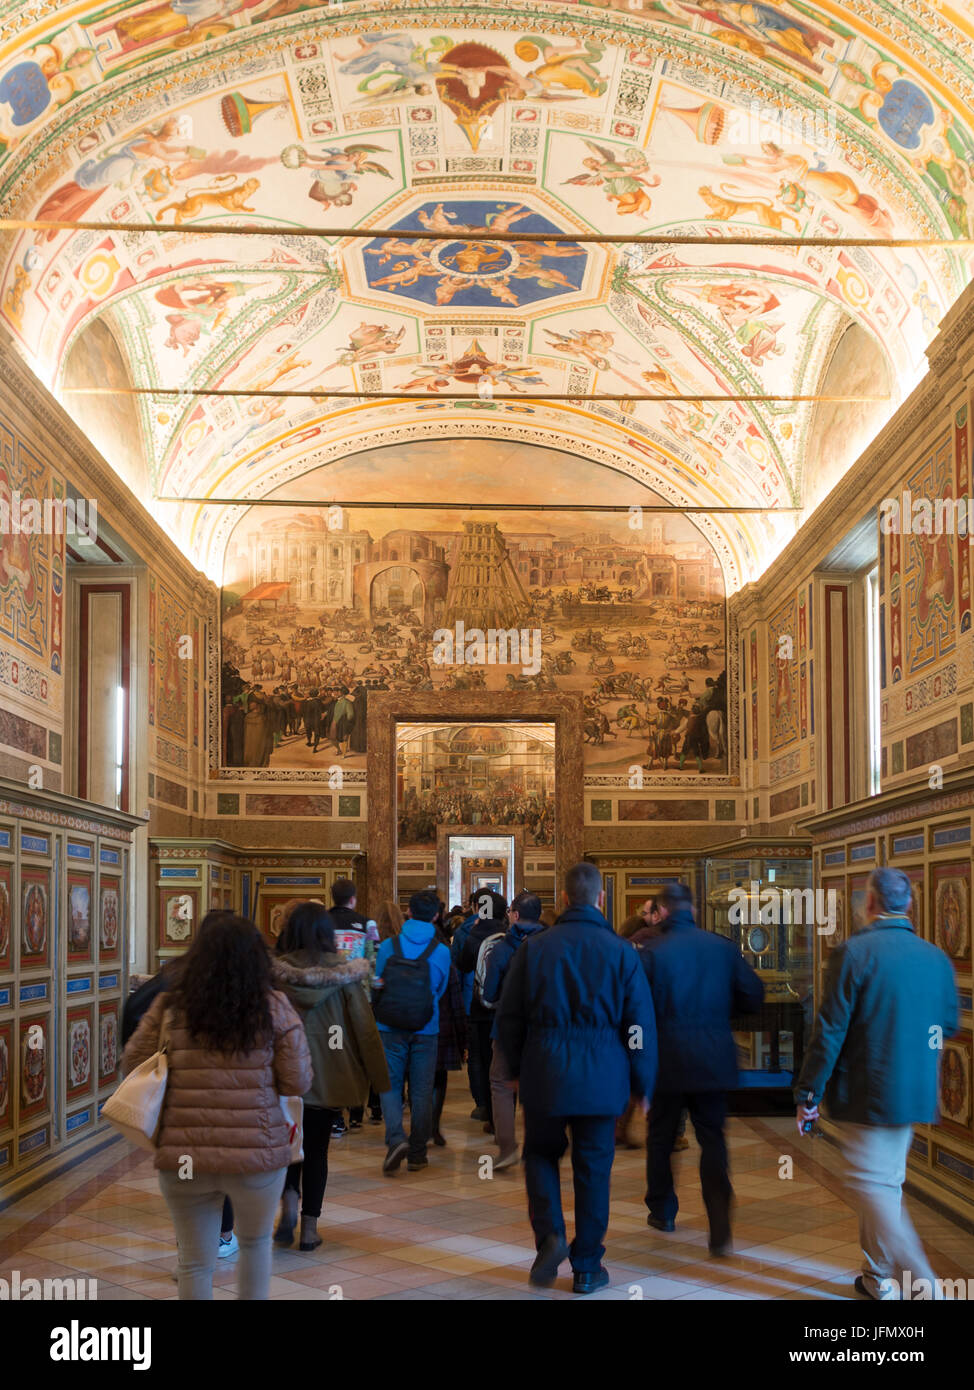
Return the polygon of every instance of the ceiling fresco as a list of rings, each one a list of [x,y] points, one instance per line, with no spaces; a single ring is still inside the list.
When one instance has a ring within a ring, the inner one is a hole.
[[[845,334],[856,331],[857,391],[881,396],[868,417],[877,428],[924,371],[924,347],[970,275],[971,248],[796,246],[794,237],[953,240],[974,236],[974,22],[968,9],[918,0],[760,4],[749,0],[619,0],[614,4],[389,4],[314,4],[291,0],[169,0],[165,3],[0,3],[0,215],[107,222],[113,229],[0,232],[0,324],[191,558],[216,580],[238,510],[209,499],[288,495],[312,471],[327,491],[328,467],[366,448],[471,438],[554,447],[593,463],[586,506],[600,502],[600,477],[626,478],[631,500],[715,509],[694,519],[717,551],[730,592],[761,572],[844,468],[842,411],[809,401],[660,400],[669,396],[816,396]],[[132,396],[138,438],[120,427],[118,402],[71,392],[126,377],[133,386],[305,393],[297,396]],[[521,479],[522,501],[543,503],[551,482],[541,470]],[[197,235],[209,224],[267,227],[266,236]],[[591,233],[647,237],[646,245],[571,241]],[[652,234],[710,237],[713,244],[660,246]],[[302,226],[385,235],[299,237]],[[354,397],[386,391],[417,393],[414,400]]]

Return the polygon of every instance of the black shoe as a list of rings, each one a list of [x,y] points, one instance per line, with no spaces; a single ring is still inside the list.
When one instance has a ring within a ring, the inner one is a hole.
[[[437,1128],[432,1135],[433,1143],[438,1147],[446,1147],[447,1142],[441,1132]]]
[[[489,1112],[485,1106],[477,1106],[471,1113],[470,1117],[472,1120],[485,1121],[489,1118]]]
[[[389,1174],[397,1171],[408,1151],[408,1143],[404,1140],[389,1148],[382,1165],[383,1173]]]
[[[348,1125],[348,1130],[357,1130],[362,1128],[363,1124],[361,1120],[349,1120]]]
[[[331,1131],[331,1136],[334,1138],[340,1138],[344,1136],[346,1132],[346,1127],[345,1123],[340,1121],[333,1124]]]
[[[708,1248],[711,1256],[720,1258],[729,1256],[733,1254],[733,1246],[729,1237],[726,1241],[719,1243],[711,1243]]]
[[[599,1271],[591,1271],[575,1272],[573,1280],[573,1292],[577,1294],[589,1294],[609,1285],[610,1281],[609,1273],[604,1266],[600,1266]]]
[[[488,1121],[483,1124],[483,1131],[485,1134],[492,1135],[495,1133],[493,1124]]]
[[[568,1257],[568,1245],[563,1235],[552,1233],[546,1237],[538,1251],[529,1275],[529,1281],[535,1286],[546,1287],[552,1285],[557,1277],[559,1265]]]
[[[429,1166],[428,1157],[424,1156],[409,1157],[407,1164],[407,1171],[413,1172],[421,1170]]]
[[[865,1284],[863,1277],[860,1275],[855,1278],[854,1285],[855,1290],[860,1296],[873,1301],[879,1301],[876,1296],[870,1293]]]
[[[651,1214],[647,1217],[647,1225],[658,1231],[671,1232],[675,1230],[675,1221],[671,1219],[665,1219],[656,1217]]]
[[[372,1125],[378,1125],[382,1123],[382,1116],[381,1111],[370,1113],[369,1122]]]

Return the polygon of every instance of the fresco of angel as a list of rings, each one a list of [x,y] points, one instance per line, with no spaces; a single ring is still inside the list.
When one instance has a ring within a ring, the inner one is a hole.
[[[581,161],[587,172],[565,180],[563,184],[602,188],[608,201],[615,202],[617,215],[647,214],[650,210],[652,201],[647,190],[660,185],[661,177],[652,172],[644,152],[634,147],[625,147],[619,151],[585,138],[584,143],[592,153]]]
[[[357,328],[349,333],[348,347],[340,351],[337,360],[324,369],[326,373],[339,366],[349,366],[379,354],[391,355],[397,351],[405,334],[405,325],[401,326],[396,333],[386,324],[379,325],[362,322]]]
[[[310,153],[301,144],[290,144],[281,151],[281,162],[289,169],[307,168],[313,173],[309,196],[324,206],[350,206],[358,186],[355,178],[364,174],[373,174],[392,179],[393,175],[384,165],[369,157],[375,153],[390,153],[386,148],[370,144],[351,144],[343,148],[330,147],[317,154]]]
[[[338,71],[342,74],[361,77],[356,89],[369,101],[395,94],[430,96],[434,90],[432,79],[441,71],[440,55],[453,46],[453,41],[445,36],[435,36],[426,49],[406,32],[370,34],[360,33],[357,37],[359,51],[339,59]]]

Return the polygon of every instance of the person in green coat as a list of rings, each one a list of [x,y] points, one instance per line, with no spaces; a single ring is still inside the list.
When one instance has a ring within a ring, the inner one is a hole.
[[[316,1231],[327,1181],[329,1138],[344,1109],[363,1105],[371,1088],[381,1095],[390,1085],[383,1047],[363,984],[371,971],[367,959],[347,959],[336,947],[332,918],[320,902],[300,902],[290,913],[278,940],[272,966],[273,986],[285,993],[303,1021],[313,1066],[313,1084],[304,1098],[303,1139],[304,1161],[288,1168],[275,1244],[292,1245],[301,1193],[300,1250],[312,1250],[322,1243]]]

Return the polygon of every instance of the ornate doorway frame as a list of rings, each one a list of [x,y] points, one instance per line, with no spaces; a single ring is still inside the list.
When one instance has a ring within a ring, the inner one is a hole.
[[[398,722],[436,721],[461,723],[506,721],[555,723],[555,878],[558,885],[571,865],[581,860],[583,848],[583,708],[580,692],[551,692],[539,694],[493,691],[453,691],[431,692],[374,691],[369,695],[367,737],[368,834],[368,893],[371,904],[395,900],[397,861],[396,756],[395,728]],[[489,827],[479,827],[480,833],[489,833]]]

